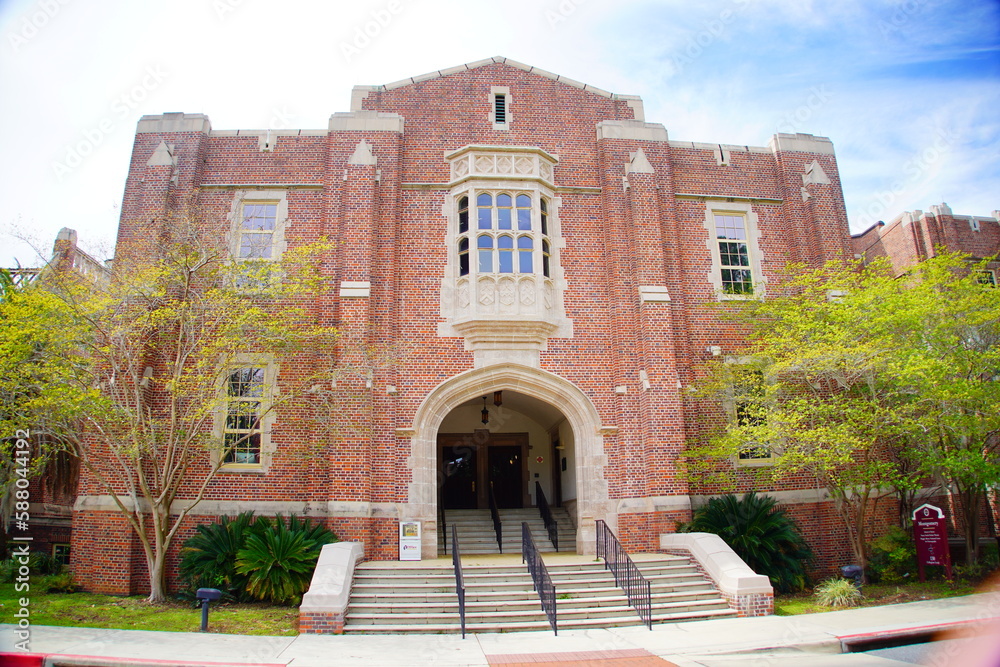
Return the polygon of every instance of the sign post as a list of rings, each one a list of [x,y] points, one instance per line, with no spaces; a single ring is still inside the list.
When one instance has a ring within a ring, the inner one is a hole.
[[[925,581],[925,566],[943,566],[948,579],[952,578],[951,560],[947,534],[947,528],[944,513],[941,509],[929,504],[925,504],[915,509],[912,516],[913,522],[914,539],[917,555],[918,575],[921,582]]]

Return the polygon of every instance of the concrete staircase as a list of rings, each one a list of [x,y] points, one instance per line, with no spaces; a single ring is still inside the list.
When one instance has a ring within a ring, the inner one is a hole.
[[[446,510],[445,515],[449,546],[451,539],[451,529],[453,525],[458,527],[461,555],[494,554],[499,553],[491,516],[488,510]],[[503,554],[521,554],[521,522],[527,522],[538,549],[543,552],[555,551],[537,508],[501,509],[499,513],[502,525]],[[572,553],[576,551],[576,531],[569,515],[565,509],[556,507],[550,510],[559,527],[558,542],[560,551]],[[444,554],[444,531],[439,531],[439,550]]]
[[[357,566],[345,626],[347,633],[457,633],[461,632],[451,560],[441,559],[414,563],[376,561]],[[466,632],[506,632],[550,629],[529,575],[518,555],[464,557],[465,543],[461,543],[466,590]],[[558,629],[578,629],[642,624],[634,610],[629,606],[624,592],[616,586],[612,574],[590,556],[550,553],[543,556],[556,588]],[[660,554],[637,554],[632,557],[652,585],[653,623],[736,616],[721,596],[685,557]]]

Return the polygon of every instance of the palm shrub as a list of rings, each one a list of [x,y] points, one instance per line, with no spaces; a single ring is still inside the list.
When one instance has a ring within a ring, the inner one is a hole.
[[[307,589],[321,549],[322,545],[336,540],[335,535],[323,527],[293,518],[287,524],[279,517],[269,529],[259,534],[251,534],[247,537],[245,545],[238,553],[236,571],[248,577],[246,591],[256,599],[280,604],[297,602]]]
[[[215,523],[198,525],[194,536],[186,541],[182,550],[181,575],[189,588],[188,595],[201,587],[218,588],[230,599],[243,600],[261,599],[276,602],[294,601],[306,589],[322,545],[337,541],[336,536],[324,526],[292,515],[286,520],[279,516],[274,519],[253,516],[253,512],[245,512],[235,517],[222,516]]]
[[[254,517],[253,512],[249,510],[235,517],[221,516],[215,523],[196,526],[196,533],[184,543],[181,552],[180,574],[192,593],[198,588],[205,587],[220,589],[227,597],[237,599],[248,598],[246,591],[247,577],[236,571],[237,556],[250,534],[258,534],[268,529],[270,523],[265,517]]]
[[[739,498],[731,493],[710,499],[708,503],[694,511],[692,521],[679,529],[685,532],[707,532],[717,534],[756,572],[768,576],[773,586],[780,592],[789,592],[803,589],[808,583],[806,567],[812,555],[794,520],[779,506],[774,498],[750,492]]]

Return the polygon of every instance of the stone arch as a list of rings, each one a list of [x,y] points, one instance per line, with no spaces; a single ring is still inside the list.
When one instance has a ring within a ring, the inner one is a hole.
[[[411,448],[408,465],[412,472],[407,507],[412,515],[423,522],[422,547],[423,558],[431,558],[437,556],[437,434],[442,421],[450,412],[469,398],[489,394],[497,390],[512,390],[551,404],[560,410],[573,431],[576,449],[577,509],[578,518],[577,553],[594,553],[595,520],[603,519],[616,524],[608,514],[611,508],[604,471],[607,461],[604,449],[604,434],[614,427],[603,426],[596,408],[587,396],[572,383],[550,372],[517,364],[499,364],[464,372],[444,381],[430,392],[415,413],[411,428],[405,430],[410,439]]]

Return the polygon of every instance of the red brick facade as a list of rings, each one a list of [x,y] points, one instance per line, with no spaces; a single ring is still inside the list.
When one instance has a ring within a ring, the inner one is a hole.
[[[901,274],[918,262],[936,255],[942,249],[953,252],[963,252],[975,259],[994,258],[988,265],[995,279],[1000,278],[1000,211],[994,211],[991,216],[955,215],[947,204],[930,206],[930,211],[904,212],[889,223],[880,222],[859,234],[852,236],[851,241],[854,254],[868,261],[881,257],[888,258],[897,274]]]
[[[690,517],[690,498],[708,491],[690,488],[676,461],[704,426],[703,408],[685,396],[700,362],[735,351],[742,335],[737,324],[702,306],[720,302],[738,312],[741,295],[725,293],[715,215],[728,216],[744,227],[732,242],[748,259],[745,276],[756,294],[789,260],[817,264],[852,252],[834,147],[825,137],[777,134],[766,148],[671,141],[664,126],[644,121],[640,99],[610,93],[503,59],[493,59],[392,84],[355,89],[351,113],[333,114],[328,130],[214,131],[201,115],[146,116],[139,122],[122,209],[119,245],[155,251],[169,212],[190,205],[224,220],[247,194],[288,206],[283,238],[289,249],[325,237],[336,241],[322,267],[330,290],[313,305],[317,319],[363,336],[368,344],[397,351],[401,364],[375,372],[351,412],[368,426],[320,442],[290,414],[278,414],[271,439],[276,451],[266,474],[220,474],[180,540],[202,519],[241,509],[320,516],[342,539],[364,541],[366,558],[396,558],[398,519],[422,520],[424,557],[435,555],[441,473],[438,433],[467,434],[469,450],[488,458],[500,434],[527,434],[516,477],[533,504],[537,480],[551,502],[570,507],[579,528],[578,550],[593,551],[594,520],[606,519],[629,548],[655,550],[658,536]],[[134,538],[91,481],[82,480],[72,548],[81,583],[93,590],[124,593],[136,590],[145,574]],[[826,567],[847,558],[847,543],[830,544],[827,518],[814,523],[811,511],[799,513]],[[530,199],[531,232],[502,227],[504,192]],[[489,272],[480,253],[479,194],[492,197],[493,263]],[[521,245],[506,256],[500,248],[504,235],[533,243],[518,271],[504,271],[503,261],[521,261]],[[502,392],[501,406],[489,399],[490,424],[481,424],[482,397]],[[804,479],[781,490],[791,499],[815,485]],[[469,238],[471,269],[463,273],[459,238]],[[503,95],[507,113],[501,124],[495,116],[496,95]],[[469,198],[468,232],[462,232],[461,198]],[[306,463],[294,455],[310,447],[324,454]],[[281,373],[294,373],[299,360],[282,361]]]

